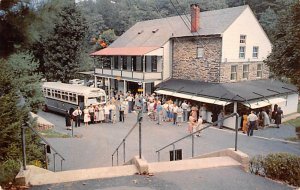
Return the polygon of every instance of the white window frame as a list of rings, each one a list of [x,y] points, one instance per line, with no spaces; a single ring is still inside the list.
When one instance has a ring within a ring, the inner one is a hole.
[[[236,81],[237,79],[237,72],[238,66],[236,65],[231,65],[231,69],[230,80],[232,81]],[[235,68],[235,71],[233,71],[233,68]]]
[[[246,55],[245,57],[246,53],[246,47],[244,46],[239,46],[239,58],[241,59],[245,59]],[[242,49],[240,48],[243,48],[244,51],[243,52],[241,51]]]
[[[197,47],[197,58],[203,58],[204,56],[204,48],[202,47]]]
[[[262,78],[262,76],[263,64],[262,63],[258,63],[257,66],[257,78]],[[260,64],[260,68],[259,70],[259,66]]]
[[[243,64],[243,68],[241,69],[243,69],[243,73],[242,78],[245,79],[249,79],[249,64]],[[248,69],[245,69],[246,68]]]
[[[259,50],[259,46],[253,46],[253,50],[252,57],[254,58],[258,58]],[[256,50],[256,51],[255,52],[255,50]]]
[[[242,44],[246,44],[246,37],[248,36],[244,35],[241,34],[240,37],[240,43]]]

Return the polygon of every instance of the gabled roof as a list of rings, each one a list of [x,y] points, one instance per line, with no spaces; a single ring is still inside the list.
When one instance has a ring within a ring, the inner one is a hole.
[[[170,17],[139,22],[137,23],[127,31],[108,47],[114,48],[125,47],[161,47],[165,43],[172,37],[196,36],[201,35],[201,36],[214,35],[221,35],[239,16],[245,9],[249,8],[249,5],[242,6],[236,7],[217,10],[202,12],[200,12],[200,27],[199,31],[195,33],[191,33],[190,28],[190,15],[186,15]],[[184,19],[188,27],[185,24],[182,20],[181,17]]]
[[[201,96],[214,98],[227,101],[236,101],[243,102],[253,100],[262,99],[274,96],[285,95],[291,93],[297,93],[297,89],[294,85],[288,84],[275,80],[268,80],[270,79],[262,80],[257,80],[245,81],[233,83],[212,83],[199,81],[195,81],[179,79],[174,79],[172,78],[157,85],[159,90],[167,90],[180,93],[196,95]]]

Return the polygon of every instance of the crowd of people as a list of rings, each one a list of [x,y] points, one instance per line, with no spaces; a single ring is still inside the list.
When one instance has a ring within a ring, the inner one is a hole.
[[[247,134],[248,136],[252,136],[253,134],[253,130],[259,128],[257,127],[262,127],[262,128],[272,125],[270,124],[275,124],[276,127],[279,128],[281,123],[281,120],[283,116],[283,112],[280,107],[279,108],[277,104],[275,104],[272,112],[271,108],[267,108],[255,111],[252,110],[248,115],[246,111],[242,115],[242,119],[241,126],[243,133]]]
[[[149,116],[149,119],[153,121],[158,125],[160,125],[164,122],[169,122],[174,126],[180,126],[184,123],[188,123],[187,131],[191,133],[198,131],[202,128],[204,123],[206,123],[208,119],[207,108],[204,103],[192,103],[185,100],[181,101],[162,98],[153,94],[144,96],[138,93],[134,95],[129,92],[124,94],[120,91],[119,93],[115,93],[106,104],[100,105],[90,105],[81,110],[78,106],[75,110],[72,108],[66,111],[66,126],[69,131],[74,122],[74,127],[80,127],[80,119],[83,118],[84,126],[87,127],[91,124],[104,123],[108,123],[125,122],[126,115],[136,110],[140,110]],[[273,112],[269,109],[260,110],[256,112],[252,111],[249,113],[245,112],[241,114],[242,118],[241,125],[241,130],[249,136],[253,136],[253,130],[259,126],[267,126],[274,122],[278,128],[281,123],[281,118],[283,114],[282,109],[275,104]],[[217,125],[221,130],[223,127],[223,123],[222,119],[226,116],[222,108],[210,116],[213,117],[212,121],[219,121]],[[200,136],[199,132],[196,136]]]

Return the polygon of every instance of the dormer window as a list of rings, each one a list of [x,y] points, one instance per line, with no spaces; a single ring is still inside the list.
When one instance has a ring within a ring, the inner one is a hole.
[[[240,35],[240,42],[241,44],[245,44],[246,42],[246,35]]]

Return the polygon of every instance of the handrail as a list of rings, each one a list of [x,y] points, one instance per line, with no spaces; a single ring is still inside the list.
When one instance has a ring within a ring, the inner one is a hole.
[[[117,154],[117,164],[118,162],[118,151],[122,144],[124,144],[123,149],[124,147],[124,163],[125,161],[125,142],[127,138],[132,132],[137,125],[138,127],[139,121],[137,121],[133,126],[122,140],[120,144],[119,145],[112,154],[112,167],[113,165],[113,159],[116,152]]]
[[[224,118],[214,122],[201,129],[187,135],[179,139],[174,141],[163,147],[157,150],[156,149],[156,153],[158,153],[158,157],[161,150],[163,150],[168,147],[172,145],[173,147],[173,151],[175,151],[175,143],[176,143],[182,140],[191,136],[194,137],[194,134],[198,133],[212,126],[218,124],[216,123],[222,122],[227,119],[234,116],[237,116],[236,121],[236,133],[237,131],[237,124],[238,116],[240,116],[236,113],[233,113],[225,117]],[[237,148],[237,144],[235,147],[235,151]],[[237,139],[236,140],[236,145],[237,143]],[[192,142],[194,141],[192,138]],[[192,152],[193,153],[193,150],[192,148]],[[197,127],[199,125],[198,123]],[[175,155],[174,152],[173,155]],[[236,137],[237,138],[237,134]],[[192,156],[194,155],[192,154]]]
[[[53,146],[42,136],[33,128],[31,127],[29,123],[27,123],[27,127],[30,129],[40,138],[49,146],[50,146],[51,149],[55,152],[54,155],[54,172],[55,170],[55,155],[59,155],[61,159],[61,171],[62,169],[62,161],[65,161],[66,160]]]

